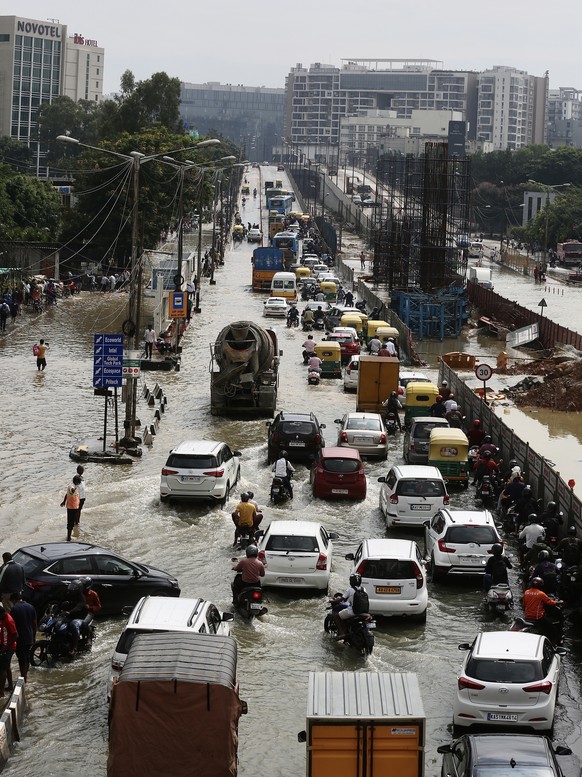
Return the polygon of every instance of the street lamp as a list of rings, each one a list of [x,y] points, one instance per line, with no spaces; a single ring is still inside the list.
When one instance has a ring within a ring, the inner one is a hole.
[[[141,300],[142,296],[141,279],[141,264],[138,260],[138,245],[139,223],[138,214],[139,198],[139,173],[141,164],[151,160],[158,159],[168,153],[177,153],[220,144],[220,139],[210,139],[200,142],[193,146],[147,156],[139,152],[135,151],[125,154],[83,143],[79,140],[68,135],[59,135],[56,140],[76,145],[120,158],[132,164],[132,223],[130,277],[128,305],[128,320],[124,322],[123,333],[126,337],[128,349],[131,342],[134,350],[138,350],[140,345],[139,320],[141,313]],[[128,387],[126,399],[126,413],[124,425],[126,440],[133,442],[135,438],[137,397],[137,381],[133,378],[128,377]]]
[[[568,187],[572,185],[571,183],[567,183],[551,185],[541,183],[532,179],[528,179],[528,183],[532,183],[542,187],[546,194],[545,213],[544,245],[544,271],[547,264],[548,242],[549,220],[550,190],[554,190],[561,187]]]

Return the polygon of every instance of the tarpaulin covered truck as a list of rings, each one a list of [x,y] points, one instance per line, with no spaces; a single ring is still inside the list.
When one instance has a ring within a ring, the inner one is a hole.
[[[307,777],[414,777],[424,777],[425,726],[426,720],[416,675],[411,673],[363,672],[310,672],[308,688],[307,729],[299,734],[299,741],[307,742]]]
[[[252,287],[253,291],[263,291],[270,292],[271,288],[271,282],[274,274],[284,270],[283,259],[283,250],[280,248],[260,247],[253,250],[252,265]]]
[[[235,777],[237,772],[238,722],[241,714],[246,713],[246,704],[239,699],[237,679],[237,648],[235,638],[208,634],[167,632],[139,634],[135,637],[118,681],[113,685],[109,717],[109,754],[107,768],[107,777]]]

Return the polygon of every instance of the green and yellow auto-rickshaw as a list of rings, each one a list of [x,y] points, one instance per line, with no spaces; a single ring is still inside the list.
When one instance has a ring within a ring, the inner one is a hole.
[[[250,186],[245,184],[241,188],[241,194],[245,196],[251,195],[250,194]]]
[[[309,267],[301,266],[295,268],[295,273],[298,283],[304,283],[310,279],[311,275],[311,271]]]
[[[337,302],[337,287],[335,282],[331,281],[322,281],[320,284],[320,290],[323,294],[326,301],[331,302]]]
[[[232,232],[232,236],[233,242],[242,242],[244,237],[244,227],[240,224],[236,224],[233,228]]]
[[[439,392],[438,388],[435,384],[427,382],[411,382],[406,385],[406,390],[404,406],[405,413],[404,418],[405,427],[409,428],[414,417],[423,416],[430,416],[430,408],[436,401],[436,397]]]
[[[400,334],[397,328],[384,324],[384,325],[376,329],[376,335],[382,342],[388,338],[393,338],[397,344],[398,343]],[[369,321],[368,328],[370,324]]]
[[[469,474],[468,453],[469,445],[467,437],[461,429],[437,427],[431,430],[429,442],[429,453],[428,464],[438,468],[448,483],[458,483],[463,488],[468,488]]]
[[[315,353],[321,360],[321,378],[341,378],[341,348],[339,343],[324,341],[316,344],[315,349]]]
[[[367,339],[368,341],[377,335],[379,328],[390,328],[389,324],[382,320],[372,319],[368,320],[367,329]],[[383,338],[378,335],[380,340]]]
[[[340,321],[340,327],[350,327],[356,330],[357,335],[360,340],[363,336],[363,323],[362,318],[359,314],[353,313],[347,313],[342,315]]]

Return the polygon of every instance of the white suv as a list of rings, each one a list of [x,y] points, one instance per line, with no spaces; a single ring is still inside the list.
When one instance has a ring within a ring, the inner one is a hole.
[[[344,391],[357,391],[358,385],[359,359],[360,359],[359,355],[353,355],[344,370],[343,381],[344,379]]]
[[[160,497],[162,501],[170,499],[208,500],[224,503],[240,478],[240,466],[239,462],[240,452],[231,450],[225,442],[204,441],[184,441],[171,451],[161,472]]]
[[[430,560],[430,569],[433,581],[437,581],[446,575],[455,576],[466,576],[484,574],[485,566],[491,556],[492,546],[496,543],[503,544],[491,513],[487,510],[474,511],[441,509],[430,520],[425,522],[425,547],[426,555]]]
[[[378,481],[382,484],[379,500],[380,507],[386,519],[387,526],[391,527],[407,526],[422,528],[428,516],[432,515],[441,508],[449,504],[449,497],[442,474],[436,467],[420,465],[394,465],[385,476],[379,477]]]
[[[416,542],[402,539],[369,539],[362,542],[355,553],[348,553],[345,558],[354,562],[351,573],[356,572],[362,576],[362,585],[368,594],[370,614],[384,616],[406,616],[425,622],[428,599],[424,562]]]
[[[147,596],[141,598],[132,611],[113,652],[111,663],[111,672],[108,689],[108,698],[110,697],[112,684],[116,681],[122,669],[135,636],[141,633],[192,632],[225,636],[230,635],[230,622],[233,618],[233,613],[221,613],[214,604],[199,598],[175,598]]]

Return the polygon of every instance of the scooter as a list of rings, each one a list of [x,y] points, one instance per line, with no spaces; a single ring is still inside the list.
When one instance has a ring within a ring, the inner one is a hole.
[[[306,367],[307,366],[309,359],[315,353],[305,350],[303,350],[302,355],[303,359],[303,363]]]
[[[477,485],[476,490],[476,498],[481,501],[484,507],[493,502],[496,498],[496,492],[493,481],[489,475],[484,475],[481,480]]]
[[[254,617],[258,617],[267,614],[268,610],[263,604],[263,591],[260,585],[244,587],[234,598],[234,582],[231,587],[233,588],[233,604],[238,613],[245,619],[250,620]],[[231,561],[236,562],[236,557]]]
[[[489,611],[496,615],[497,614],[503,613],[512,608],[514,604],[512,592],[508,584],[502,583],[498,583],[490,587],[486,595],[486,606]]]
[[[309,385],[319,385],[320,381],[320,373],[315,370],[308,370],[307,381]]]
[[[44,638],[36,641],[31,649],[30,662],[33,666],[39,666],[43,663],[54,665],[58,659],[70,659],[73,638],[68,628],[68,617],[63,610],[66,603],[54,603],[39,623],[38,630],[44,634]],[[95,629],[92,623],[93,615],[88,615],[81,625],[79,642],[77,648],[77,652],[87,652],[91,649],[93,640],[95,636]]]
[[[308,320],[302,319],[302,330],[305,332],[312,332],[313,330],[314,322],[310,320]]]
[[[299,324],[299,319],[297,318],[293,318],[289,316],[287,316],[286,324],[287,328],[297,328]]]
[[[548,607],[545,608],[545,613],[551,620],[555,634],[555,645],[561,645],[563,641],[563,612],[559,605]],[[542,634],[542,630],[537,622],[529,621],[522,617],[516,617],[509,626],[509,631],[525,632],[527,633]],[[556,648],[556,650],[565,650],[562,648]]]
[[[398,427],[396,415],[393,411],[386,414],[386,420],[385,424],[388,435],[391,436],[395,435]]]
[[[374,636],[373,631],[376,627],[376,623],[373,617],[368,614],[357,615],[345,621],[346,630],[346,634],[340,637],[333,613],[328,613],[324,620],[324,629],[326,633],[330,634],[335,641],[342,641],[355,649],[363,656],[369,655],[373,652],[374,642]],[[330,602],[328,608],[332,610],[338,606],[338,598],[342,594],[337,594]]]
[[[270,493],[270,499],[275,504],[285,503],[291,496],[282,478],[275,476],[272,481]]]
[[[314,329],[319,331],[323,331],[325,328],[325,322],[323,317],[319,317],[321,318],[316,318],[314,322]]]

